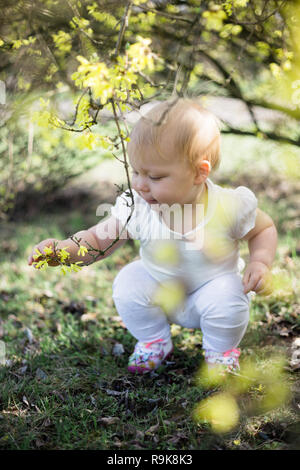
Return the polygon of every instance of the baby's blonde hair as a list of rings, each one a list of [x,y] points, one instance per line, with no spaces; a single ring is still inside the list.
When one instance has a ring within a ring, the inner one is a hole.
[[[164,136],[172,136],[172,145],[176,151],[180,158],[185,158],[194,166],[199,159],[204,159],[209,161],[212,169],[217,168],[220,162],[220,132],[217,119],[212,113],[201,106],[197,100],[184,98],[179,98],[162,102],[156,105],[139,120],[131,132],[128,148],[129,153],[137,155],[139,159],[143,159],[143,146],[153,146],[162,159],[169,159],[170,157],[161,151],[161,143]]]

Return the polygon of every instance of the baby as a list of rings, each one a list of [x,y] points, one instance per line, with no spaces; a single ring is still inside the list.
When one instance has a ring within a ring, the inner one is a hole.
[[[35,247],[42,253],[45,247],[52,247],[55,241],[58,249],[68,246],[70,264],[83,260],[87,265],[96,259],[104,259],[131,238],[138,239],[140,243],[140,258],[124,267],[118,274],[113,284],[113,297],[116,308],[128,330],[138,340],[133,353],[129,359],[129,372],[144,373],[157,369],[173,349],[170,328],[172,322],[188,328],[200,328],[203,335],[203,345],[205,360],[210,368],[220,364],[227,370],[238,370],[240,351],[237,347],[245,333],[249,318],[250,290],[261,294],[268,293],[269,271],[275,256],[277,241],[277,233],[272,219],[257,207],[257,200],[252,191],[242,186],[235,189],[227,189],[213,183],[208,175],[218,166],[220,157],[220,133],[216,118],[195,100],[180,98],[159,103],[138,121],[131,134],[127,150],[132,171],[131,183],[134,207],[128,190],[118,197],[109,217],[95,226],[74,235],[81,240],[80,244],[90,249],[83,259],[78,252],[78,246],[70,239],[60,241],[53,239],[44,240],[34,247],[27,263],[32,265]],[[165,311],[155,300],[159,287],[174,281],[184,292],[184,300],[170,311]],[[243,262],[239,257],[239,240],[247,240],[249,248],[249,262],[242,277],[241,272]],[[103,251],[109,248],[102,257],[90,247]],[[169,258],[163,255],[164,249],[173,254]]]

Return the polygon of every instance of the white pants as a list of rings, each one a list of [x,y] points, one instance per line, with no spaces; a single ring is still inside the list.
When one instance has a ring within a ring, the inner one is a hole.
[[[113,285],[113,298],[118,312],[129,331],[138,341],[149,342],[161,338],[167,341],[170,337],[170,323],[175,323],[188,328],[201,328],[203,335],[203,348],[223,352],[238,346],[246,330],[249,318],[249,303],[250,295],[244,295],[241,275],[233,273],[225,274],[210,281],[193,292],[186,297],[185,306],[171,316],[166,316],[158,306],[154,306],[151,301],[153,294],[159,283],[148,274],[141,260],[137,260],[124,267],[115,278]]]

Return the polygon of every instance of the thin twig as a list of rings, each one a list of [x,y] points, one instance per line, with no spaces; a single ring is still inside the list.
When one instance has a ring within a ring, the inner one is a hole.
[[[131,11],[132,4],[132,0],[130,0],[127,4],[124,15],[122,19],[122,21],[116,46],[115,51],[115,56],[118,56],[120,51],[124,35],[129,23],[130,9]]]
[[[90,88],[85,88],[87,89],[84,89],[76,105],[75,112],[75,114],[73,120],[70,124],[68,123],[66,123],[70,126],[76,125],[75,124],[77,117],[79,106],[81,101],[83,97],[87,92],[89,89]]]
[[[93,118],[93,120],[88,122],[83,128],[79,129],[70,128],[63,126],[55,124],[55,122],[51,121],[48,122],[55,127],[60,129],[65,130],[72,132],[77,132],[77,133],[85,131],[86,129],[90,129],[90,127],[96,123]]]
[[[274,15],[283,7],[286,2],[287,4],[287,0],[283,0],[281,4],[275,9],[270,13],[265,16],[266,17],[261,18],[261,15],[256,14],[254,9],[252,8],[254,15],[257,19],[257,21],[253,22],[241,21],[236,18],[236,16],[231,18],[235,24],[238,24],[244,26],[254,26],[263,23],[268,19]],[[268,0],[266,0],[262,12],[263,13],[268,2]],[[233,9],[235,13],[234,6],[233,8]]]
[[[115,102],[113,98],[112,97],[111,101],[114,117],[117,128],[121,142],[124,160],[124,165],[128,184],[128,188],[130,193],[130,196],[132,200],[132,204],[134,204],[134,199],[131,187],[129,172],[128,170],[129,166],[127,160],[127,156],[126,152],[125,145],[117,114],[116,109]]]
[[[193,24],[193,20],[190,19],[185,17],[174,15],[157,10],[157,9],[146,7],[143,5],[136,5],[136,8],[139,8],[145,11],[151,12],[160,16],[166,17],[166,18],[179,21],[188,22],[189,24]]]

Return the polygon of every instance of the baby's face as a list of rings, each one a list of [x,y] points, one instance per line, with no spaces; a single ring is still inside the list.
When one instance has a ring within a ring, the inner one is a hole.
[[[195,203],[200,186],[194,184],[194,172],[189,162],[183,161],[177,158],[173,159],[163,160],[152,147],[146,147],[143,152],[143,161],[129,154],[129,159],[132,170],[132,187],[144,200],[150,204],[166,204],[171,205],[177,203],[181,205]]]

